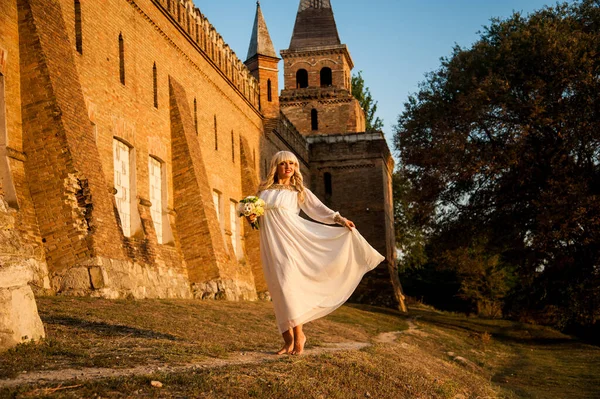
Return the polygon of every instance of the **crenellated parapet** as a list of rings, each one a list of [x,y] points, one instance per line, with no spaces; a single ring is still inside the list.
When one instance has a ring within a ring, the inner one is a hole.
[[[259,108],[259,87],[257,79],[252,75],[248,69],[213,26],[194,4],[191,0],[151,0],[169,16],[171,20],[184,34],[186,38],[194,44],[197,49],[201,51],[230,82],[255,108]]]
[[[294,152],[301,162],[308,164],[309,156],[309,144],[305,137],[299,132],[290,120],[286,117],[284,113],[280,113],[279,118],[273,119],[268,119],[265,123],[265,135],[273,134],[277,135],[280,140],[285,143],[289,150],[290,151]]]

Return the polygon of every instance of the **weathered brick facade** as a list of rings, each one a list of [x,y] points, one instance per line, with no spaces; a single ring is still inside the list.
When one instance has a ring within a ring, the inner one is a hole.
[[[11,227],[28,250],[22,255],[29,269],[25,279],[40,292],[109,297],[178,297],[254,299],[266,292],[258,250],[258,236],[234,214],[235,202],[255,191],[259,181],[266,173],[268,160],[276,151],[289,150],[298,155],[305,180],[328,204],[355,219],[364,235],[386,256],[390,265],[394,263],[390,179],[393,162],[382,136],[364,133],[364,113],[350,93],[352,61],[345,45],[340,45],[331,10],[314,10],[302,0],[291,48],[282,52],[286,89],[278,96],[278,61],[259,7],[246,63],[241,62],[210,23],[189,0],[8,0],[0,2],[0,173],[5,199],[15,223]],[[302,31],[302,23],[318,17],[326,38],[310,48],[310,31]],[[370,288],[389,285],[389,275],[377,271],[357,296],[371,297]],[[333,192],[320,190],[325,172],[333,176]],[[299,87],[296,74],[300,68],[307,71]],[[331,141],[310,137],[329,133]],[[364,187],[364,195],[356,197],[356,186]],[[160,172],[150,173],[149,162],[157,167]],[[313,113],[318,113],[318,129],[314,127]]]

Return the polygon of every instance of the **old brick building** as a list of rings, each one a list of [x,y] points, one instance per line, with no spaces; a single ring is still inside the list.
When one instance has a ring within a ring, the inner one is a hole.
[[[382,133],[365,133],[364,114],[350,92],[352,60],[346,46],[340,43],[329,0],[301,0],[290,48],[282,51],[285,79],[283,92],[278,93],[279,60],[258,5],[247,60],[243,63],[190,0],[8,0],[0,2],[0,173],[4,201],[0,209],[0,317],[0,347],[9,346],[23,339],[43,336],[30,286],[39,292],[108,297],[255,299],[266,291],[259,260],[257,235],[248,230],[234,212],[237,199],[254,192],[272,153],[284,149],[297,153],[307,184],[330,206],[355,220],[364,236],[388,258],[357,290],[357,299],[380,303],[398,301],[401,296],[395,268],[390,184],[393,162]],[[14,309],[30,309],[15,316]]]

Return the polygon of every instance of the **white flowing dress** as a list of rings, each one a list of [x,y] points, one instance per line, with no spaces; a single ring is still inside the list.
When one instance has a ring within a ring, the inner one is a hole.
[[[299,204],[297,190],[277,185],[260,193],[260,198],[266,202],[265,212],[260,221],[260,246],[263,269],[267,284],[274,306],[278,327],[281,333],[296,326],[327,315],[343,304],[354,291],[365,273],[373,269],[385,259],[361,235],[356,229],[323,225],[305,219],[299,216],[300,209],[311,218],[322,223],[334,224],[337,213],[328,208],[309,190],[305,189],[305,201]]]

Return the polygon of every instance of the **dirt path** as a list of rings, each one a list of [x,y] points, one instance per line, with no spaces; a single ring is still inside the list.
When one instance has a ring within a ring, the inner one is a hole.
[[[180,373],[193,370],[211,369],[230,366],[254,364],[272,362],[282,358],[268,352],[243,352],[230,355],[227,359],[211,359],[201,362],[177,366],[170,366],[166,364],[147,365],[124,369],[100,368],[65,369],[24,373],[13,379],[6,379],[0,380],[0,387],[12,387],[29,384],[50,383],[72,381],[80,382],[98,379],[120,377],[147,375],[157,373]],[[326,346],[307,349],[304,356],[314,356],[333,352],[361,350],[373,344],[365,342],[346,342],[342,343],[333,343]],[[418,328],[412,321],[408,320],[409,329],[404,331],[398,331],[382,333],[376,336],[373,341],[379,344],[391,344],[402,334]]]

